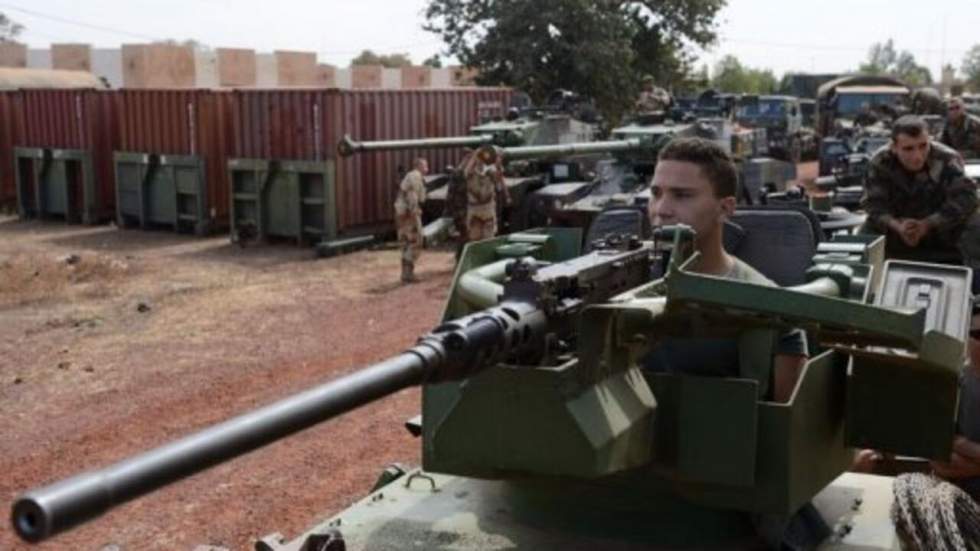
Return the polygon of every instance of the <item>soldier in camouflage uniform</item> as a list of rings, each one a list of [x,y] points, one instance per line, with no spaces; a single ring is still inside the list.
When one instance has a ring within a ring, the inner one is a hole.
[[[451,217],[453,221],[453,226],[457,234],[457,244],[454,258],[458,261],[462,253],[462,249],[467,241],[467,229],[466,220],[468,202],[466,178],[461,168],[452,171],[448,184],[445,211],[445,216]],[[464,159],[460,166],[465,166],[466,160]]]
[[[662,112],[667,110],[670,106],[672,102],[670,95],[666,90],[655,85],[653,77],[648,75],[643,78],[642,82],[643,88],[635,105],[636,110],[641,113]]]
[[[407,283],[418,281],[414,274],[414,265],[420,254],[423,243],[421,215],[421,208],[426,196],[424,177],[428,172],[428,165],[426,160],[420,158],[415,161],[413,169],[406,174],[400,184],[394,205],[395,217],[398,238],[401,248],[401,262],[402,266],[401,281]]]
[[[964,263],[980,276],[980,217],[975,183],[964,175],[962,161],[957,153],[944,145],[930,142],[926,123],[919,117],[912,115],[899,118],[892,127],[892,142],[875,153],[870,162],[862,205],[869,216],[861,232],[887,234],[886,249],[889,256],[918,258],[927,257],[929,250],[958,250]]]
[[[467,201],[466,224],[468,241],[476,241],[495,237],[497,230],[497,211],[496,196],[498,192],[503,194],[505,203],[509,203],[509,197],[504,183],[501,159],[498,156],[493,164],[485,164],[478,154],[473,154],[465,162],[463,172],[466,182]]]
[[[959,96],[949,99],[947,121],[940,138],[941,142],[956,150],[966,159],[980,158],[980,118],[966,112],[963,100]]]

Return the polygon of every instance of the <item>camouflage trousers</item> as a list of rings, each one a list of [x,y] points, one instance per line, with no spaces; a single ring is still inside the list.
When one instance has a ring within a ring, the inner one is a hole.
[[[492,238],[496,236],[497,226],[496,214],[492,212],[469,212],[466,217],[467,237],[468,241],[478,241]]]
[[[423,244],[423,238],[421,218],[419,214],[408,213],[400,214],[396,213],[395,219],[397,231],[397,235],[401,250],[401,259],[405,261],[414,263],[420,255]]]

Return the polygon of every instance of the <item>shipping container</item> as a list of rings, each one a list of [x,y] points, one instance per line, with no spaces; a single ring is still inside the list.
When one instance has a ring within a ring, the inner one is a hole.
[[[119,146],[114,157],[117,187],[117,219],[120,226],[138,225],[143,228],[159,225],[203,235],[228,227],[229,197],[228,156],[231,131],[230,92],[203,90],[122,90],[116,92],[120,134]]]
[[[15,207],[17,195],[16,179],[14,172],[14,137],[15,125],[12,107],[12,92],[0,92],[0,211]]]
[[[114,213],[115,191],[112,155],[118,140],[114,97],[111,92],[91,90],[66,90],[44,89],[13,92],[12,107],[15,123],[15,176],[19,211],[22,216],[58,217],[70,222],[97,223],[110,219]]]
[[[254,231],[257,235],[280,235],[305,240],[316,232],[325,237],[363,234],[390,228],[394,196],[401,174],[410,167],[414,156],[425,157],[435,172],[457,163],[463,150],[413,151],[368,153],[345,159],[337,159],[336,145],[346,133],[359,140],[372,140],[467,135],[471,127],[488,118],[503,117],[509,104],[510,90],[501,88],[461,88],[442,90],[295,90],[236,90],[233,94],[233,127],[232,164],[237,169],[231,174],[233,194],[241,194],[241,206],[232,217],[234,235],[237,215],[244,234]],[[308,189],[312,182],[322,182],[318,193],[336,206],[318,229],[300,221],[280,217],[292,230],[269,227],[275,221],[268,215],[261,221],[255,218],[274,203],[262,195],[289,196],[289,204],[296,206],[310,200],[309,195],[301,196],[301,189]],[[279,179],[274,172],[287,166],[282,161],[300,161],[321,165],[289,165],[292,176]],[[289,186],[289,191],[275,190],[276,185]],[[295,234],[294,229],[302,227],[311,230]],[[262,178],[254,187],[250,183],[257,178]],[[302,186],[285,182],[308,182]],[[268,206],[245,207],[251,203]]]

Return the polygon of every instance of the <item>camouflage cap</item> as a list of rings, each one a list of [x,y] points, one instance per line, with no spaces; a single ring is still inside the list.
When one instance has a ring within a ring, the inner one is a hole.
[[[648,82],[653,83],[655,82],[655,78],[651,75],[647,74],[641,78],[641,82],[646,83]]]

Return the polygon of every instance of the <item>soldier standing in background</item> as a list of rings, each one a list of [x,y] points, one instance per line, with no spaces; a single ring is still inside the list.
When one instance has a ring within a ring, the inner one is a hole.
[[[642,78],[642,90],[635,104],[636,110],[641,113],[662,112],[668,110],[672,102],[670,95],[667,91],[660,87],[656,86],[652,76],[648,75]]]
[[[963,100],[959,97],[954,97],[949,100],[947,117],[947,121],[940,138],[940,141],[956,150],[966,159],[980,158],[980,118],[966,112]]]
[[[463,173],[466,181],[467,202],[466,223],[468,241],[476,241],[495,237],[497,230],[497,213],[496,196],[498,192],[502,194],[505,205],[510,203],[509,195],[504,183],[502,165],[500,157],[496,155],[492,163],[486,163],[481,159],[480,150],[464,161]]]
[[[424,177],[428,172],[428,165],[425,159],[419,158],[415,160],[413,170],[409,171],[401,181],[394,205],[397,234],[401,249],[401,280],[404,284],[418,281],[414,274],[414,265],[420,254],[423,243],[423,238],[421,216],[421,207],[426,195]]]

